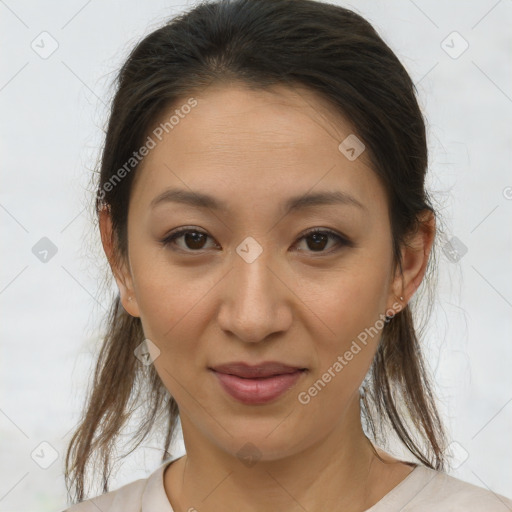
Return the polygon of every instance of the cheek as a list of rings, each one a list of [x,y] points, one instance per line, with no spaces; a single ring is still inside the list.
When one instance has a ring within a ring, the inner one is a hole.
[[[176,286],[169,286],[169,275],[163,260],[160,250],[148,239],[148,235],[137,226],[138,229],[129,230],[128,236],[129,242],[129,253],[130,267],[140,315],[143,326],[153,327],[155,319],[161,318],[163,310],[167,307],[166,301],[170,300],[169,306],[173,306],[175,302],[174,297],[176,290]]]
[[[132,267],[141,321],[146,337],[155,342],[161,351],[172,351],[177,354],[186,348],[189,352],[194,349],[195,342],[198,338],[195,334],[200,327],[201,319],[206,318],[203,310],[208,293],[215,284],[215,280],[206,276],[198,278],[199,268],[194,271],[175,268],[167,261],[145,257],[138,260],[134,257],[132,261]]]
[[[310,303],[310,307],[324,323],[330,336],[324,337],[329,345],[333,345],[332,340],[338,340],[334,343],[337,349],[341,349],[354,338],[366,329],[375,325],[380,316],[385,310],[386,289],[387,277],[382,271],[373,266],[368,266],[361,270],[354,272],[347,270],[332,277],[324,288],[316,294],[316,299]]]
[[[307,304],[317,317],[322,320],[323,327],[317,331],[315,338],[316,363],[306,385],[299,390],[305,392],[303,403],[310,401],[307,406],[313,413],[317,412],[328,403],[333,404],[333,413],[345,404],[354,396],[358,397],[358,389],[371,364],[380,339],[384,324],[381,316],[385,311],[385,301],[387,290],[387,277],[384,266],[380,267],[369,261],[365,264],[361,257],[357,268],[347,266],[343,271],[332,275],[330,279],[324,281],[321,289],[317,288],[315,298]]]
[[[168,264],[165,272],[156,267],[142,271],[138,274],[138,297],[140,317],[145,336],[151,340],[159,349],[159,355],[153,362],[155,369],[167,390],[186,411],[191,404],[191,395],[201,403],[205,403],[200,385],[196,378],[197,374],[196,368],[206,364],[200,344],[204,336],[208,292],[212,285],[205,279],[196,279],[191,287],[191,281],[179,271],[172,271]]]

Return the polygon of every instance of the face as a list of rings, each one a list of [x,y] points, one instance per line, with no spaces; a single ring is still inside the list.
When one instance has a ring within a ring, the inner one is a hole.
[[[412,277],[421,272],[422,261],[406,259],[405,284],[392,273],[392,250],[387,199],[365,153],[351,160],[337,146],[355,130],[308,90],[278,87],[265,91],[254,91],[239,85],[212,87],[195,96],[197,102],[146,156],[133,184],[128,217],[128,261],[116,274],[125,310],[141,319],[145,335],[160,351],[154,362],[158,374],[179,406],[185,439],[201,438],[224,452],[235,455],[248,441],[257,447],[263,459],[272,460],[298,452],[319,442],[338,426],[341,417],[358,416],[359,387],[372,361],[384,323],[384,315],[399,311],[398,296],[414,292]],[[175,109],[186,103],[188,98],[161,117],[167,121]]]

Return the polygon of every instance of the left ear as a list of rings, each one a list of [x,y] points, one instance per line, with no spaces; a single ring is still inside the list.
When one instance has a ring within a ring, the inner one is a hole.
[[[398,297],[403,296],[402,307],[405,307],[410,299],[419,287],[425,274],[430,253],[435,236],[436,229],[435,216],[433,212],[429,210],[424,210],[419,215],[419,225],[417,230],[413,234],[409,235],[401,249],[403,275],[401,275],[398,266],[392,287],[395,298],[391,297],[390,300],[396,302]],[[388,305],[389,309],[393,306]]]

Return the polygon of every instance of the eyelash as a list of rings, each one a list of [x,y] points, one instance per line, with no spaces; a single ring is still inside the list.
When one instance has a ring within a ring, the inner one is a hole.
[[[304,233],[298,240],[299,241],[314,234],[321,234],[326,235],[338,242],[337,247],[326,251],[301,251],[304,252],[310,252],[313,254],[329,254],[338,250],[345,246],[348,247],[354,247],[355,245],[351,240],[329,229],[313,228]],[[161,241],[161,244],[165,247],[171,246],[174,241],[187,233],[199,233],[205,235],[210,238],[208,234],[200,230],[189,227],[182,228],[178,228],[176,231],[172,232]],[[184,253],[196,253],[200,254],[204,251],[203,249],[195,250],[187,250],[179,248],[170,247],[172,250]]]

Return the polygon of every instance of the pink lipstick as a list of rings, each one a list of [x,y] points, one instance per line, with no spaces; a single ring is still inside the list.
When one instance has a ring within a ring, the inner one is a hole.
[[[276,399],[296,384],[306,370],[305,368],[291,366],[276,362],[265,362],[254,366],[243,362],[237,362],[220,365],[210,368],[225,391],[236,400],[249,405],[265,404]]]

